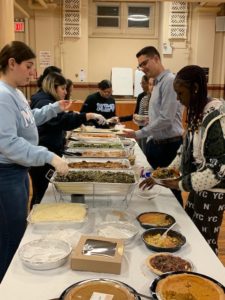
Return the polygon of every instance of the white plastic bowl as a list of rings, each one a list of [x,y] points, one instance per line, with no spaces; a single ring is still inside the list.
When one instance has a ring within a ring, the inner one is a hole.
[[[72,248],[70,244],[62,240],[52,239],[41,239],[37,240],[34,240],[23,245],[19,250],[19,256],[21,260],[25,266],[31,269],[38,270],[47,270],[57,268],[63,265],[67,260],[72,250]]]
[[[97,226],[97,231],[98,235],[105,237],[112,238],[122,239],[126,245],[127,244],[130,243],[135,237],[138,233],[139,231],[137,227],[133,224],[128,222],[103,222]]]

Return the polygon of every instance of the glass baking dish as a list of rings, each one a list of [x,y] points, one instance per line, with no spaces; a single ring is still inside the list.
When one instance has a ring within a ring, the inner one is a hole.
[[[78,228],[82,227],[88,220],[88,208],[86,204],[76,203],[66,203],[62,202],[60,203],[43,203],[34,205],[30,213],[27,218],[27,221],[31,224],[40,226],[43,228],[47,226],[48,227],[60,225],[69,226],[69,227]]]

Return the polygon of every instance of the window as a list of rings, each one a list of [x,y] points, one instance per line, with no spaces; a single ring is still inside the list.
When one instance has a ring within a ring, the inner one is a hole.
[[[97,27],[115,27],[115,28],[119,27],[119,7],[117,6],[111,6],[97,5]]]
[[[97,2],[93,0],[89,0],[90,5],[89,16],[89,34],[92,36],[117,36],[140,37],[138,38],[149,36],[155,37],[156,33],[156,16],[158,12],[158,4],[155,2],[131,3],[133,2],[105,2],[101,1]]]

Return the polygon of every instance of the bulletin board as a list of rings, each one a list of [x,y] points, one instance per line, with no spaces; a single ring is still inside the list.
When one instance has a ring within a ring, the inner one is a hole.
[[[113,95],[124,96],[129,96],[133,95],[133,69],[131,68],[118,68],[114,67],[116,68],[112,68],[111,75],[111,79],[112,85]]]

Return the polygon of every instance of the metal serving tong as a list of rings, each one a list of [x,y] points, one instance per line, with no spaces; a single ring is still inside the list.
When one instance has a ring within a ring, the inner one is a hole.
[[[82,156],[82,153],[80,152],[74,152],[64,151],[63,154],[67,156],[80,156],[78,157]]]

